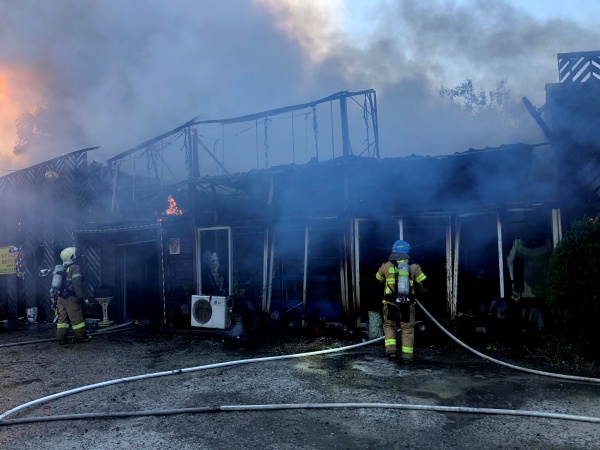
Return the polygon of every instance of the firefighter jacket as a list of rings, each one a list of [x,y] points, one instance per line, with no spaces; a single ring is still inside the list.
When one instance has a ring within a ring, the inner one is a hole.
[[[420,265],[409,259],[407,255],[403,255],[403,259],[399,260],[408,260],[409,264],[409,273],[407,274],[400,273],[396,265],[393,261],[388,261],[383,263],[376,274],[377,281],[385,282],[384,293],[384,304],[389,298],[391,302],[392,296],[395,300],[397,289],[397,275],[408,275],[410,284],[411,296],[414,296],[415,292],[415,282],[417,283],[420,292],[424,292],[426,290],[423,283],[427,277],[423,272]]]
[[[66,278],[64,283],[65,289],[60,293],[63,298],[74,296],[79,299],[82,299],[84,296],[83,288],[82,277],[80,266],[73,264],[66,268],[65,273]]]

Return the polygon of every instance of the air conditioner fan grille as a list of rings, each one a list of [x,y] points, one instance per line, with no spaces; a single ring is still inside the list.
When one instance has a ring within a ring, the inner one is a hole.
[[[209,322],[212,316],[213,309],[209,301],[205,299],[201,299],[194,302],[193,312],[195,320],[199,323],[204,324]]]

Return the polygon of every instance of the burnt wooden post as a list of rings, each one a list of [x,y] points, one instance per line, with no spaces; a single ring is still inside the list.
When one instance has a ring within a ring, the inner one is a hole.
[[[191,221],[192,247],[192,262],[193,284],[196,288],[199,284],[198,275],[198,264],[197,259],[199,255],[197,254],[196,233],[197,221],[196,214],[197,188],[196,181],[200,176],[198,148],[198,138],[196,128],[190,129],[191,146],[190,153],[190,168],[188,188],[189,192],[189,200]],[[200,294],[200,292],[195,292],[195,294]]]
[[[345,94],[340,97],[340,104],[341,126],[342,136],[343,156],[347,156],[350,155],[350,145],[348,125],[347,99]]]

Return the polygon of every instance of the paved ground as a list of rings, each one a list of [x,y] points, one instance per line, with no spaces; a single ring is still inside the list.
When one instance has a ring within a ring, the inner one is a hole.
[[[159,411],[206,406],[325,403],[387,403],[432,406],[453,406],[548,412],[600,418],[600,384],[566,381],[515,371],[480,358],[451,343],[431,345],[417,335],[417,362],[407,367],[383,359],[382,343],[324,355],[245,364],[111,385],[38,404],[9,416],[6,420],[29,417],[129,411]],[[465,448],[538,449],[600,449],[600,424],[532,417],[377,408],[308,409],[203,412],[142,417],[43,422],[0,426],[0,448],[5,449],[232,449],[461,449]],[[132,376],[217,363],[334,348],[362,342],[359,337],[266,335],[249,346],[228,345],[211,336],[159,334],[140,330],[96,336],[90,344],[63,346],[50,342],[1,347],[7,343],[53,337],[51,325],[31,325],[25,329],[0,331],[0,412],[55,393],[95,383]],[[534,367],[532,361],[509,361]]]

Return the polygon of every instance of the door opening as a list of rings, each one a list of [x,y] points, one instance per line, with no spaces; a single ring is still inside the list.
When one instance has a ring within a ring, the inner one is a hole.
[[[150,320],[154,322],[159,322],[161,317],[161,309],[159,285],[159,271],[156,241],[144,242],[120,245],[121,279],[121,286],[123,298],[123,315],[125,320]]]

